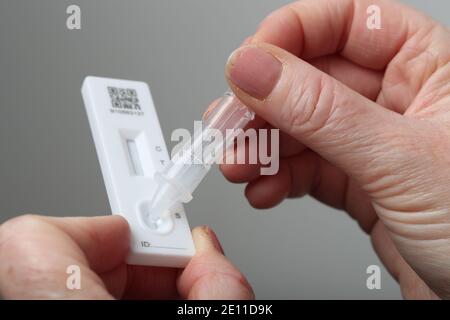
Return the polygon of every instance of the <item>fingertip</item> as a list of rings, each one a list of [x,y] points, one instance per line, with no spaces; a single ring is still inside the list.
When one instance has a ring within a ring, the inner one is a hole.
[[[251,287],[246,279],[242,274],[223,254],[223,250],[215,234],[210,227],[205,226],[195,227],[192,233],[197,252],[180,275],[177,282],[178,291],[183,298],[194,299],[250,299],[254,296]]]
[[[253,146],[246,142],[245,144],[239,145],[234,146],[234,150],[228,149],[224,157],[224,161],[220,168],[226,179],[233,183],[241,183],[248,182],[257,178],[260,174],[260,170],[261,164],[257,162],[258,160],[256,156],[252,158],[251,153],[256,151]]]
[[[246,45],[251,43],[253,38],[253,35],[246,37],[242,43],[242,45]]]
[[[259,165],[251,165],[245,164],[241,165],[235,164],[221,164],[220,169],[222,173],[227,180],[232,183],[246,183],[255,179],[259,176]]]
[[[217,107],[220,100],[220,98],[219,98],[215,100],[207,107],[207,108],[202,117],[203,120],[207,119],[209,115],[215,107]]]
[[[215,252],[219,253],[224,254],[224,250],[217,237],[214,231],[208,226],[203,225],[197,227],[192,230],[192,234],[196,249],[197,253],[200,254],[206,252]]]
[[[111,241],[115,241],[113,242],[122,244],[117,249],[121,248],[125,250],[128,249],[130,238],[130,227],[128,221],[123,217],[119,215],[113,214],[115,215],[94,217],[95,221],[94,225],[92,228],[97,230],[95,232],[101,231],[98,234],[100,235],[100,239],[105,244]]]
[[[227,80],[233,90],[240,99],[245,103],[247,102],[241,99],[244,96],[252,97],[261,103],[269,96],[280,79],[283,68],[281,60],[273,53],[264,46],[254,45],[247,45],[239,48],[232,53],[228,59],[225,72]],[[242,90],[245,94],[240,93]],[[255,107],[254,103],[251,107]]]
[[[280,169],[277,174],[269,176],[262,176],[248,184],[245,189],[245,195],[251,206],[257,209],[266,209],[274,207],[284,200],[289,195],[290,189],[290,180],[289,171],[285,164],[280,163]]]
[[[129,236],[130,232],[130,227],[128,222],[123,216],[117,215],[111,215],[110,218],[112,226],[116,228],[122,233]]]

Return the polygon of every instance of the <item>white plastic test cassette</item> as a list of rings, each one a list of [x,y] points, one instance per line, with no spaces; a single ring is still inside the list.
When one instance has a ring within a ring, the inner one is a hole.
[[[182,205],[176,205],[171,213],[162,224],[154,225],[146,220],[151,199],[157,187],[157,183],[154,179],[155,172],[160,171],[169,160],[168,154],[149,88],[146,83],[133,81],[94,77],[90,76],[85,78],[82,88],[82,93],[112,211],[115,214],[119,214],[126,218],[131,228],[131,236],[130,253],[127,261],[129,264],[176,267],[184,267],[195,253],[194,246],[189,225]]]

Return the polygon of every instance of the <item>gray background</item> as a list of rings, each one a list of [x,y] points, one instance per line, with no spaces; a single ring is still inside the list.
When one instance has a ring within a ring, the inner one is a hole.
[[[279,0],[233,0],[213,1],[209,0],[71,1],[4,1],[0,2],[0,43],[1,96],[0,137],[1,162],[0,171],[0,222],[23,213],[35,213],[63,216],[109,214],[109,206],[80,93],[81,80],[88,74],[145,81],[150,85],[167,142],[173,129],[184,127],[190,129],[212,99],[221,94],[226,87],[223,72],[223,66],[229,54],[244,38],[252,33],[261,19],[276,8],[288,2]],[[391,299],[400,298],[398,286],[383,269],[381,290],[370,291],[365,287],[366,266],[380,263],[371,247],[369,239],[345,214],[326,207],[309,198],[287,201],[275,209],[261,212],[250,208],[243,195],[243,187],[227,183],[217,170],[213,170],[198,190],[195,199],[186,207],[191,225],[208,224],[215,229],[230,259],[246,274],[253,285],[258,298],[336,298]],[[417,6],[449,26],[448,0],[416,0],[407,2]],[[68,31],[65,26],[65,9],[70,4],[80,4],[82,12],[82,31]]]

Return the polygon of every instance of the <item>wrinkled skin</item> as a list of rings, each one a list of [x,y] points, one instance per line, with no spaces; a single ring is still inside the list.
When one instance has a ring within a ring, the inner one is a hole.
[[[259,176],[259,165],[222,165],[223,174],[232,182],[247,183],[246,195],[250,203],[257,208],[270,208],[288,197],[299,197],[308,193],[324,203],[347,211],[371,237],[376,251],[388,269],[399,282],[405,298],[450,298],[450,114],[450,33],[448,29],[420,13],[396,2],[384,0],[303,0],[279,9],[264,20],[258,29],[229,61],[226,72],[231,87],[238,97],[259,115],[252,127],[273,127],[282,129],[280,170],[275,176]],[[121,217],[89,218],[50,218],[24,215],[0,226],[0,294],[7,298],[253,298],[252,291],[242,274],[225,259],[217,243],[203,227],[193,231],[198,253],[184,271],[160,268],[126,267],[123,261],[128,247],[128,227]],[[265,84],[250,67],[235,71],[239,56],[251,59],[251,54],[240,54],[249,47],[271,54],[282,62],[283,70],[274,88],[264,97],[254,97],[237,85],[253,80],[253,89]],[[72,263],[82,266],[84,291],[68,291],[65,287],[65,268]],[[382,30],[366,29],[367,7],[374,4],[381,7]]]
[[[268,16],[253,35],[230,57],[226,70],[229,83],[235,94],[260,116],[251,124],[254,128],[273,127],[281,129],[280,147],[281,159],[279,172],[273,176],[260,176],[259,165],[221,165],[222,172],[231,182],[248,183],[245,193],[250,203],[256,208],[270,208],[288,197],[299,197],[308,193],[328,205],[347,211],[371,237],[375,250],[387,268],[399,282],[404,298],[450,298],[450,34],[449,29],[417,11],[394,1],[382,0],[304,0],[287,5]],[[254,68],[255,61],[261,61],[260,50],[282,63],[282,72],[275,80],[268,75],[269,66]],[[374,4],[381,8],[382,30],[369,30],[366,26],[368,6]]]

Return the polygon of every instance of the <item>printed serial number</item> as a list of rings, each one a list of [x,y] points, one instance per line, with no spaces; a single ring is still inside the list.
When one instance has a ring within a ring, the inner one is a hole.
[[[257,316],[266,315],[268,316],[273,315],[272,310],[272,305],[246,304],[224,304],[220,305],[220,308],[216,307],[208,306],[190,306],[186,304],[182,306],[178,306],[177,315],[200,316],[204,318],[217,318],[213,316],[223,316],[244,315]]]
[[[221,314],[224,315],[272,315],[272,305],[256,305],[252,304],[246,305],[235,305],[229,304],[231,305],[222,305],[221,307],[222,309]]]

